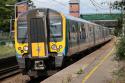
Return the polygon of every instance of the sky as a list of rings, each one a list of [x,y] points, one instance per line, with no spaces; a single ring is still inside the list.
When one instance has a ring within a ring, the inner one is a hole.
[[[110,2],[113,3],[113,2],[117,0],[83,0],[80,0],[80,13],[83,14],[88,14],[95,13],[93,14],[98,13],[110,13],[110,7],[109,9],[110,5],[109,7]],[[71,0],[32,0],[37,8],[43,7],[46,8],[51,8],[62,12],[66,14],[69,14],[69,1]],[[111,8],[111,13],[117,13],[120,12],[116,10],[112,10]],[[118,0],[116,1],[119,1],[121,0]],[[94,6],[95,5],[97,6]]]

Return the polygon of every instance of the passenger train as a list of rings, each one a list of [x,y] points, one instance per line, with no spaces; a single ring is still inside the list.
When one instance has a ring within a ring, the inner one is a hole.
[[[53,67],[55,68],[60,67],[62,66],[64,62],[66,57],[72,56],[72,55],[80,52],[86,49],[90,48],[94,46],[105,42],[111,39],[112,38],[109,28],[101,26],[91,22],[78,18],[66,15],[60,12],[56,11],[52,9],[46,8],[37,8],[39,9],[34,9],[27,12],[19,16],[15,21],[15,42],[16,54],[18,62],[20,69],[22,69],[22,73],[31,77],[36,77],[41,75],[45,73],[49,68]]]

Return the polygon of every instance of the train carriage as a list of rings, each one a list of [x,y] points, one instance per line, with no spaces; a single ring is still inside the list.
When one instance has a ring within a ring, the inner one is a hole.
[[[47,71],[49,69],[57,67],[61,67],[64,61],[65,57],[67,57],[86,49],[94,46],[109,40],[111,37],[108,28],[92,23],[82,19],[69,16],[65,15],[64,14],[51,9],[45,8],[39,8],[41,9],[37,9],[31,10],[21,15],[16,19],[15,24],[15,42],[16,54],[19,65],[22,70],[23,73],[28,75],[32,77],[32,76],[36,77],[43,74],[43,72]]]

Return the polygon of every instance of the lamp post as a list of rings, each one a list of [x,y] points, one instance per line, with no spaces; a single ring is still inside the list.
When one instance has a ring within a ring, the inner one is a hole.
[[[16,18],[16,4],[14,5],[7,4],[4,6],[10,7],[14,7],[14,15],[15,13],[14,17]]]
[[[14,19],[13,19],[11,15],[10,17],[10,21],[9,19],[10,26],[9,27],[10,31],[9,34],[11,39],[12,35],[12,32],[13,20],[16,18],[16,5],[11,5],[7,4],[4,6],[9,7],[14,7]]]

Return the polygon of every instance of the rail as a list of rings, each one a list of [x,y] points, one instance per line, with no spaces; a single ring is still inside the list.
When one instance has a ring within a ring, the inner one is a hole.
[[[0,70],[0,79],[3,79],[13,75],[19,73],[20,72],[19,67],[20,66],[17,65],[3,69]]]
[[[1,59],[0,60],[0,79],[3,79],[12,75],[20,72],[19,67],[17,63],[16,56],[11,56],[13,57],[9,57]]]

